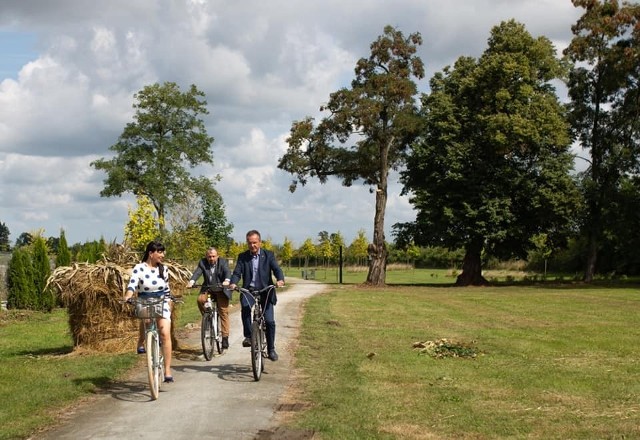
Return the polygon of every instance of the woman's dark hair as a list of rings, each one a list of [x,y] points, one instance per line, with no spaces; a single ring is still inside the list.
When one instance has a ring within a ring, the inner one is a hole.
[[[161,242],[157,241],[152,241],[147,244],[144,255],[141,261],[146,262],[149,257],[149,253],[159,251],[164,251],[165,249],[164,245]]]
[[[158,241],[152,241],[147,244],[144,255],[141,262],[145,262],[148,260],[150,252],[163,251],[165,250],[164,245]],[[161,263],[159,266],[159,274],[161,278],[164,278],[164,267]]]

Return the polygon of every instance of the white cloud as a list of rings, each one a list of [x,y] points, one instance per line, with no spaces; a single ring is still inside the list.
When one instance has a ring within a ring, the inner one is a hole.
[[[421,32],[425,44],[418,51],[427,67],[427,76],[419,86],[425,91],[430,76],[462,55],[478,56],[484,48],[491,28],[510,17],[525,23],[532,35],[544,34],[562,49],[571,38],[570,27],[580,14],[567,0],[455,0],[435,3],[422,0],[401,0],[394,2],[363,2],[330,0],[323,2],[188,0],[139,0],[30,2],[6,0],[0,4],[0,30],[33,35],[33,56],[0,80],[0,220],[9,226],[14,241],[22,232],[44,228],[47,235],[56,235],[63,226],[70,242],[120,238],[132,197],[100,198],[104,176],[88,166],[95,158],[111,156],[109,150],[133,115],[133,94],[154,82],[174,81],[184,88],[193,83],[206,94],[210,112],[205,121],[210,135],[214,137],[214,167],[199,167],[197,172],[224,177],[217,187],[225,200],[229,220],[235,225],[234,238],[242,240],[247,229],[257,228],[278,243],[287,237],[300,245],[307,238],[316,238],[319,231],[341,232],[349,243],[361,229],[372,235],[375,196],[359,183],[348,189],[332,178],[324,186],[313,180],[292,194],[287,190],[292,177],[277,168],[277,161],[284,152],[291,123],[307,116],[319,116],[318,110],[332,92],[351,83],[357,58],[369,56],[369,46],[389,23],[406,33]],[[395,177],[390,186],[386,220],[387,232],[394,223],[413,220],[414,213],[406,197],[399,197],[401,188]],[[6,59],[25,60],[12,52]]]

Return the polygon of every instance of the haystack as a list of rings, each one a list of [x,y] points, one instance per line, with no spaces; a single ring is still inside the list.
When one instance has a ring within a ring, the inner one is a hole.
[[[110,352],[120,352],[134,349],[137,338],[139,322],[132,313],[132,307],[120,302],[124,296],[131,275],[132,267],[140,261],[137,254],[126,251],[121,245],[112,245],[107,255],[94,264],[86,263],[75,263],[70,266],[57,267],[48,279],[48,286],[55,290],[68,310],[70,331],[73,339],[74,350],[83,349]],[[191,275],[189,270],[177,263],[168,261],[164,263],[168,270],[170,287],[173,295],[180,297]],[[172,338],[175,346],[174,324],[179,312],[179,305],[175,305],[172,314]]]

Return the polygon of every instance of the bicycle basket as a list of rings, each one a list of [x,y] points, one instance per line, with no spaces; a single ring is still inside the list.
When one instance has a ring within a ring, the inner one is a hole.
[[[137,318],[144,319],[157,318],[162,317],[163,311],[164,302],[164,298],[161,297],[157,298],[138,298],[135,309],[135,314]]]

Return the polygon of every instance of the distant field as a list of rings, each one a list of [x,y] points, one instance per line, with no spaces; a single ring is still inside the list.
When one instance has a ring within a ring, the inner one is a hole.
[[[454,284],[461,270],[453,269],[416,269],[406,265],[391,265],[387,268],[386,277],[386,283],[394,285],[405,284]],[[548,274],[545,278],[543,274],[534,272],[499,270],[486,270],[482,273],[488,281],[494,283],[500,283],[525,280],[540,281],[544,279],[551,281],[567,281],[580,279],[581,274]],[[340,273],[338,267],[314,267],[308,268],[284,267],[286,276],[311,279],[327,283],[340,283]],[[342,269],[342,284],[360,284],[366,281],[368,268],[364,266],[357,267],[349,266]]]

